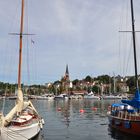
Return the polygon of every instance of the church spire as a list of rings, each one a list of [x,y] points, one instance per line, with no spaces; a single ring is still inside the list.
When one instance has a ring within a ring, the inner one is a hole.
[[[65,75],[68,76],[69,76],[68,63],[66,66],[66,70]]]
[[[69,75],[68,64],[66,66],[65,76],[64,76],[66,81],[67,81],[71,80],[69,79]]]

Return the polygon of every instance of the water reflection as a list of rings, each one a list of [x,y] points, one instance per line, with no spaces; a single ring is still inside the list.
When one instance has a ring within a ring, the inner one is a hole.
[[[55,107],[58,112],[60,112],[61,116],[61,122],[65,122],[63,123],[68,127],[69,127],[70,121],[70,100],[64,101],[66,100],[58,100],[56,101],[55,102]]]
[[[45,117],[47,122],[45,126],[45,130],[44,128],[42,133],[35,139],[33,140],[47,140],[45,139],[52,140],[63,140],[68,139],[73,140],[91,140],[93,139],[102,140],[100,139],[109,140],[113,138],[108,134],[108,129],[107,124],[108,126],[108,121],[106,115],[107,110],[110,105],[110,104],[115,101],[108,101],[100,100],[102,101],[90,100],[58,100],[54,101],[46,101],[46,110],[47,112]],[[39,104],[42,104],[43,101],[39,101]],[[81,113],[80,110],[85,110]]]
[[[118,140],[139,140],[139,136],[129,135],[125,133],[123,133],[117,130],[112,128],[109,126],[108,127],[109,134],[113,139]]]
[[[62,100],[51,101],[43,100],[34,100],[32,101],[35,106],[45,121],[45,124],[43,129],[39,135],[35,138],[32,140],[85,140],[131,140],[133,137],[128,136],[124,134],[114,131],[108,127],[108,119],[106,115],[109,106],[114,102],[118,102],[119,101],[107,100],[102,100],[98,101],[94,100],[88,100],[84,99],[86,100],[66,100],[68,101]],[[14,104],[14,101],[6,101],[6,108],[5,106],[6,111],[11,109],[10,108],[11,104]],[[0,105],[2,108],[1,104]],[[79,110],[84,110],[82,111]]]

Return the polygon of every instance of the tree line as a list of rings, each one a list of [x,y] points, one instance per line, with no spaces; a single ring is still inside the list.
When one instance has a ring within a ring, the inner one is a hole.
[[[88,92],[92,91],[98,93],[96,92],[101,92],[101,88],[100,90],[99,86],[103,85],[101,84],[106,85],[104,84],[109,85],[109,84],[113,85],[114,79],[113,75],[112,77],[108,75],[103,75],[95,77],[92,77],[88,75],[83,79],[82,80],[76,79],[72,81],[68,81],[71,82],[73,86],[68,89],[70,91],[76,90],[77,91],[84,90]],[[58,80],[50,84],[40,85],[36,85],[36,84],[28,86],[23,84],[22,83],[22,88],[27,94],[42,95],[40,94],[51,93],[61,93],[66,90],[65,87],[62,86],[64,81]],[[129,87],[129,93],[133,93],[135,90],[135,80],[134,76],[121,77],[119,75],[115,77],[115,81],[117,84],[124,83]],[[13,84],[9,83],[0,82],[0,95],[4,95],[4,94],[8,95],[12,95],[14,94],[16,89],[17,89],[17,83]],[[117,90],[119,90],[118,87]],[[107,92],[109,92],[108,90]],[[112,87],[113,89],[113,86]]]

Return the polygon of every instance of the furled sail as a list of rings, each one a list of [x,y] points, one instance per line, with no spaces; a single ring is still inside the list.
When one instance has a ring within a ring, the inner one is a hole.
[[[18,96],[15,107],[7,114],[4,120],[4,126],[5,126],[9,124],[13,118],[16,113],[17,115],[20,114],[23,109],[24,105],[23,98],[23,94],[21,90],[22,89],[18,89],[17,93],[18,92],[17,94]]]
[[[17,96],[18,94],[17,103],[17,113],[21,113],[21,112],[23,108],[23,94],[21,89],[18,89],[18,91]]]

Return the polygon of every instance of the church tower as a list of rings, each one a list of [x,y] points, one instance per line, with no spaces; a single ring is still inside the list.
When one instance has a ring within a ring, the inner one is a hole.
[[[69,93],[68,92],[70,85],[70,79],[69,74],[68,63],[66,66],[66,70],[64,75],[61,80],[62,84],[63,90],[65,93]]]
[[[66,81],[67,81],[71,80],[69,78],[69,74],[68,65],[67,63],[66,68],[65,76],[64,76]]]

